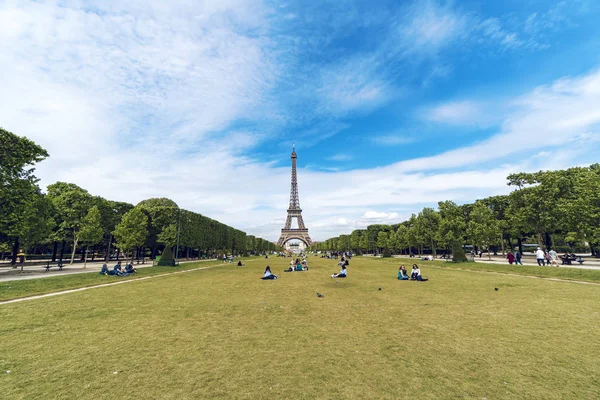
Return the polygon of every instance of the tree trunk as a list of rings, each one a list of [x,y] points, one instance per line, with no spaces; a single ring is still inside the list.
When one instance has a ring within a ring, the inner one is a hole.
[[[82,254],[81,259],[80,261],[84,261],[85,258],[87,253],[87,246],[85,246],[84,245]]]
[[[13,245],[13,249],[11,261],[11,265],[16,265],[17,255],[19,251],[19,239],[20,238],[16,237]]]
[[[550,234],[547,232],[545,232],[545,236],[546,248],[547,251],[550,251],[552,246],[552,242]]]
[[[119,260],[120,256],[120,248],[117,249],[117,253],[116,255],[117,261]]]
[[[523,256],[522,245],[522,239],[520,236],[517,240],[518,247],[519,253],[520,253],[522,257]]]
[[[505,251],[504,236],[502,231],[500,237],[501,238],[501,242],[502,256],[505,257],[506,253],[505,255]]]
[[[437,246],[434,246],[434,241],[432,237],[431,241],[431,245],[433,257],[436,258],[437,254],[437,250],[436,249]]]
[[[51,262],[55,262],[56,260],[57,253],[58,249],[58,242],[56,241],[54,241],[52,254],[52,258]]]
[[[542,234],[543,233],[539,232],[537,234],[538,245],[539,247],[543,247]]]
[[[133,266],[134,257],[136,253],[136,248],[133,248],[131,251],[131,263]]]
[[[86,268],[87,266],[87,252],[88,251],[84,250],[84,267],[82,268]]]
[[[155,242],[152,247],[151,255],[151,259],[154,260],[156,256],[156,253],[157,247]]]
[[[76,236],[74,234],[74,242],[71,257],[70,265],[72,265],[74,263],[74,259],[78,242],[78,240]]]
[[[60,259],[61,263],[63,259],[64,258],[64,254],[66,242],[64,239],[62,242],[61,248]]]
[[[110,234],[108,240],[107,244],[107,248],[105,257],[104,261],[107,262],[110,260],[110,254],[112,239],[112,234]]]

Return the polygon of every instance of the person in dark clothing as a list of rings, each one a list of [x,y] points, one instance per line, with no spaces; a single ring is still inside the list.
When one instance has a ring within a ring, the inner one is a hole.
[[[137,272],[137,269],[134,268],[132,264],[128,263],[126,266],[125,271],[125,273],[129,274],[133,274]]]
[[[517,249],[514,253],[515,260],[515,264],[518,265],[518,264],[523,265],[522,261],[521,260],[521,254]]]
[[[100,272],[101,275],[109,275],[109,271],[110,272],[108,268],[106,262],[105,265],[104,263]]]

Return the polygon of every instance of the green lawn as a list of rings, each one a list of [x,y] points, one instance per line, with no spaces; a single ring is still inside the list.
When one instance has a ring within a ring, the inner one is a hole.
[[[423,271],[429,282],[402,282],[396,280],[397,262],[359,258],[352,259],[348,278],[337,283],[328,276],[336,270],[335,261],[310,258],[309,272],[282,273],[277,281],[259,281],[267,260],[277,273],[289,262],[281,259],[251,259],[245,267],[225,266],[19,303],[0,305],[0,392],[6,399],[104,399],[290,398],[525,399],[600,399],[600,286],[424,266]],[[326,296],[318,299],[317,290]]]
[[[184,263],[177,267],[162,267],[158,266],[139,268],[137,273],[126,277],[110,276],[102,276],[97,272],[70,274],[60,274],[50,277],[0,282],[0,301],[54,292],[58,291],[98,285],[113,282],[133,279],[146,276],[155,275],[202,267],[222,264],[222,262],[212,261],[202,261],[198,262]]]

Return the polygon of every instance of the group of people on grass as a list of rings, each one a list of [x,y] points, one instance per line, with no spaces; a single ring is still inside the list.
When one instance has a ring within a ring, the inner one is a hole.
[[[133,267],[131,263],[126,264],[124,271],[122,268],[121,261],[118,261],[116,265],[110,270],[105,262],[102,267],[100,274],[104,275],[127,276],[136,273],[137,269]]]
[[[412,269],[410,276],[408,274],[404,265],[400,265],[398,272],[398,280],[407,280],[424,281],[428,281],[428,279],[423,277],[421,273],[421,271],[417,264],[413,264]]]
[[[308,271],[308,264],[305,258],[301,262],[299,258],[296,258],[296,260],[291,260],[290,263],[290,267],[286,270],[283,272],[302,271]]]
[[[398,280],[428,281],[428,279],[423,277],[420,269],[417,264],[413,264],[411,273],[409,275],[404,265],[400,265],[398,272]],[[337,273],[331,274],[331,278],[347,278],[347,267],[349,264],[347,259],[342,259],[338,265],[341,270]],[[264,280],[273,280],[278,279],[278,275],[272,273],[270,266],[267,266],[261,279]],[[295,270],[293,264],[289,269],[283,271],[286,272],[296,270],[299,271],[308,270],[307,265],[305,270],[302,265],[305,261],[305,259],[301,264],[297,258]]]

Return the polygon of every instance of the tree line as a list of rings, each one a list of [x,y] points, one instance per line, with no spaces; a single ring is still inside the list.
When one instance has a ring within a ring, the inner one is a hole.
[[[553,248],[558,251],[589,251],[596,256],[600,256],[600,164],[594,164],[587,167],[577,167],[564,170],[512,174],[507,177],[508,185],[515,188],[510,194],[488,197],[469,204],[459,205],[451,201],[439,201],[437,209],[427,207],[404,222],[393,225],[374,225],[316,243],[312,249],[324,251],[344,251],[351,250],[357,253],[428,253],[436,256],[441,251],[449,255],[458,248],[470,248],[487,250],[495,253],[517,248],[522,252],[524,244],[533,244],[549,250]]]
[[[58,182],[48,186],[47,192],[43,193],[34,174],[33,165],[50,156],[43,148],[31,141],[0,128],[0,241],[0,260],[8,253],[15,264],[19,249],[51,252],[53,261],[67,257],[73,262],[80,251],[82,259],[89,249],[93,258],[98,252],[107,261],[112,251],[130,253],[132,257],[154,257],[165,248],[170,248],[188,258],[222,254],[264,253],[278,248],[275,244],[264,239],[256,237],[200,214],[179,208],[175,202],[167,198],[154,198],[141,201],[137,205],[109,200],[91,194],[86,190],[72,183]]]

